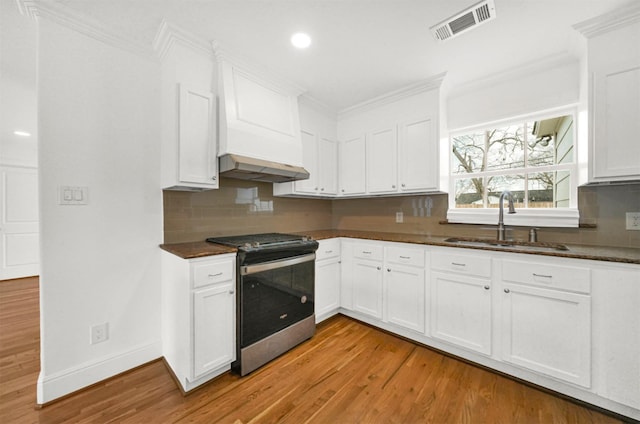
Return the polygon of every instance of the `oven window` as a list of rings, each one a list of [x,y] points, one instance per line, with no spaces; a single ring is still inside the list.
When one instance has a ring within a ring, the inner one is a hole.
[[[305,262],[248,274],[241,277],[241,347],[246,347],[299,321],[314,314],[314,260]]]

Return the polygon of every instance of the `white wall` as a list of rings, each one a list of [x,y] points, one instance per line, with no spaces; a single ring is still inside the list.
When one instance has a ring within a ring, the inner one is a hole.
[[[555,56],[539,59],[525,66],[509,69],[497,75],[490,76],[458,87],[452,87],[449,93],[447,103],[447,126],[450,131],[462,128],[533,113],[578,103],[580,99],[580,64],[578,59],[566,54],[559,54]]]
[[[41,234],[41,373],[38,383],[38,403],[43,403],[161,356],[159,246],[162,240],[162,203],[160,185],[160,68],[158,63],[79,33],[45,19],[39,19],[38,85]],[[58,188],[62,185],[89,187],[88,206],[62,206],[58,204]],[[109,340],[92,346],[89,342],[91,325],[109,322]]]

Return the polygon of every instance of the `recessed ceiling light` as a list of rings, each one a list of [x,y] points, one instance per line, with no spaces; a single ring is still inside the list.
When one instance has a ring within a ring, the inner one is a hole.
[[[13,134],[18,136],[25,137],[30,137],[31,135],[31,133],[23,131],[17,130],[13,132]]]
[[[310,36],[304,33],[296,33],[292,35],[291,39],[291,43],[296,47],[302,49],[309,47],[311,43],[311,39]]]

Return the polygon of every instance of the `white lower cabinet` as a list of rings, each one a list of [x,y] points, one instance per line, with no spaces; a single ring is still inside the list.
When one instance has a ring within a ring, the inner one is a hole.
[[[230,369],[230,365],[235,359],[235,254],[226,254],[194,259],[184,259],[162,250],[162,320],[163,354],[166,361],[184,392],[188,392],[214,377]]]
[[[591,375],[591,305],[589,269],[565,265],[551,264],[543,262],[502,260],[502,303],[501,324],[503,360],[559,379],[585,387],[590,387]]]
[[[316,323],[320,322],[327,318],[336,314],[340,306],[340,288],[341,274],[340,243],[340,239],[329,239],[327,240],[319,240],[319,246],[316,253],[315,276],[315,309]]]
[[[456,249],[439,249],[431,253],[431,336],[437,339],[487,355],[492,354],[492,299],[491,295],[492,283],[490,279],[491,263],[491,257],[477,254],[472,255],[461,253]]]
[[[383,303],[383,282],[382,261],[369,260],[356,258],[353,263],[353,310],[357,311],[370,316],[374,318],[382,320],[383,316],[382,301]]]
[[[425,254],[424,249],[396,247],[386,247],[385,258],[384,284],[385,288],[384,304],[386,308],[385,321],[421,333],[425,332]]]

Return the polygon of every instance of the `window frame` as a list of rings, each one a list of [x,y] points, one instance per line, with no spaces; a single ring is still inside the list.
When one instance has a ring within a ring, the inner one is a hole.
[[[447,214],[447,222],[454,223],[496,225],[498,220],[499,208],[456,208],[455,191],[455,183],[457,179],[467,177],[485,177],[510,174],[529,174],[548,171],[568,171],[570,176],[570,188],[569,207],[555,208],[516,208],[516,214],[504,214],[505,225],[545,227],[578,227],[579,223],[578,198],[579,152],[580,144],[578,138],[578,119],[579,113],[577,104],[546,111],[526,114],[457,129],[449,131],[447,152],[449,168],[448,176],[449,202]],[[483,131],[513,125],[554,118],[566,115],[572,116],[573,160],[571,164],[561,164],[538,166],[527,165],[521,168],[514,168],[499,170],[482,171],[476,173],[456,174],[452,173],[456,164],[453,152],[453,137],[468,134],[475,131]]]

